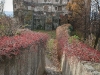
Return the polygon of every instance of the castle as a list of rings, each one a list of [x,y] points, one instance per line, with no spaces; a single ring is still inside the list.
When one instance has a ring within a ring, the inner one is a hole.
[[[66,14],[67,13],[66,6],[66,5],[69,0],[13,0],[13,4],[14,16],[17,16],[19,11],[28,11],[26,10],[37,12],[42,12],[43,14],[48,13],[52,13],[50,12],[55,13],[61,13]]]

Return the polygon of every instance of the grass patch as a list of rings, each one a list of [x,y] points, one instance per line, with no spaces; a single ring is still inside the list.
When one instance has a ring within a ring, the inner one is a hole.
[[[38,32],[47,33],[50,37],[50,38],[47,43],[47,50],[44,52],[46,52],[46,56],[51,60],[53,60],[53,58],[55,54],[53,53],[57,53],[55,51],[56,44],[54,43],[56,38],[56,30],[49,31],[43,30],[35,30],[33,31]]]
[[[49,50],[50,51],[54,49],[54,39],[50,39],[48,42],[47,46]]]
[[[84,37],[83,39],[84,35],[85,34],[77,30],[75,30],[71,32],[72,35],[70,36],[78,36],[78,39],[82,41],[84,41]]]

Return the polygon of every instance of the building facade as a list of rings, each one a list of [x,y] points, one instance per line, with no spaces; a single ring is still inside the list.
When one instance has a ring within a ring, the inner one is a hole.
[[[38,4],[35,8],[34,10],[37,11],[50,12],[66,12],[66,8],[67,0],[38,0]]]
[[[13,0],[13,5],[14,15],[18,15],[18,11],[27,10],[31,10],[37,12],[42,12],[44,14],[48,12],[51,13],[51,12],[55,13],[59,13],[57,12],[65,14],[67,13],[66,6],[66,5],[69,0]]]

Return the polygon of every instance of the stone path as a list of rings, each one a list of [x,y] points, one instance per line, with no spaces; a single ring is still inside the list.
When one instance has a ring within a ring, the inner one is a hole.
[[[46,69],[46,74],[44,75],[61,75],[61,71],[58,70],[46,56],[45,58],[46,64],[45,71]]]

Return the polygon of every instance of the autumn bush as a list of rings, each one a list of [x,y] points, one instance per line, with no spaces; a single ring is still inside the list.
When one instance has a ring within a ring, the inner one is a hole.
[[[100,64],[100,51],[94,49],[87,45],[83,43],[78,40],[77,41],[74,37],[72,41],[71,39],[71,42],[67,41],[70,39],[66,37],[63,37],[63,38],[59,40],[59,45],[60,43],[61,48],[66,54],[67,57],[71,57],[74,56],[78,58],[79,60],[88,61],[95,62],[99,62]]]
[[[23,27],[22,26],[15,22],[17,21],[13,20],[15,19],[7,16],[2,15],[4,16],[0,16],[0,61],[2,57],[6,57],[11,58],[16,55],[20,54],[23,49],[30,48],[32,45],[34,48],[33,50],[37,51],[35,50],[38,48],[36,48],[39,44],[43,44],[41,45],[46,46],[46,42],[48,38],[48,35],[44,33],[37,32],[37,33],[27,29],[19,29]],[[46,48],[45,46],[44,48]]]
[[[34,50],[37,49],[35,47],[37,46],[35,45],[42,44],[44,45],[42,46],[46,45],[46,42],[48,38],[48,35],[44,33],[38,33],[30,31],[22,31],[20,35],[10,36],[6,36],[0,37],[0,56],[5,56],[10,58],[13,56],[11,55],[16,55],[20,54],[21,50],[25,48],[30,47],[32,44],[34,47],[33,51]]]

